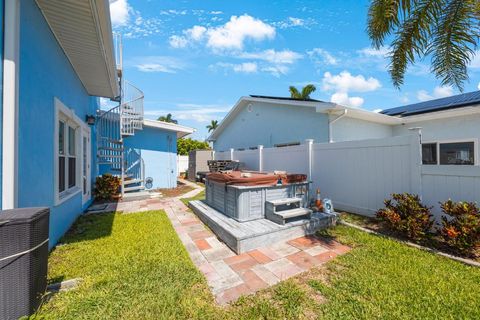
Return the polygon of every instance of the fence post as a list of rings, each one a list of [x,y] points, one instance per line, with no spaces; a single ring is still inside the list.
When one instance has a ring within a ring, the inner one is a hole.
[[[264,146],[262,145],[258,145],[258,158],[259,164],[258,169],[259,167],[258,171],[263,171],[263,150]]]
[[[232,160],[233,162],[234,158],[234,149],[232,148],[230,148],[230,160]]]
[[[411,140],[411,193],[416,194],[420,197],[421,201],[423,199],[422,180],[421,168],[422,164],[422,155],[421,157],[422,152],[421,139],[422,135],[421,128],[412,128],[408,130],[410,130],[413,132]]]
[[[313,144],[314,140],[312,139],[307,139],[305,140],[307,147],[307,155],[308,173],[308,178],[311,182],[312,178],[312,173],[313,167],[312,169],[313,163]]]

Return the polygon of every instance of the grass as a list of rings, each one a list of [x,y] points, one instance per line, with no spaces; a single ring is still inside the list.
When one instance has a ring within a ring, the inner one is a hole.
[[[56,280],[82,277],[84,281],[79,289],[57,295],[41,309],[40,315],[54,319],[102,319],[111,318],[134,319],[370,319],[476,319],[480,318],[478,303],[480,299],[480,269],[471,267],[406,246],[398,242],[366,233],[344,226],[338,226],[328,231],[328,235],[354,247],[350,252],[325,265],[251,296],[242,298],[233,305],[226,308],[216,307],[203,277],[191,262],[164,213],[158,211],[124,215],[112,214],[82,217],[64,241],[66,245],[58,248],[50,256],[50,279]]]
[[[168,319],[213,318],[215,309],[206,281],[190,260],[186,251],[178,238],[164,211],[151,211],[143,213],[125,215],[112,213],[82,217],[63,241],[65,245],[59,247],[52,252],[49,259],[49,278],[51,282],[74,278],[82,278],[83,282],[77,290],[58,294],[40,310],[40,315],[48,319]]]

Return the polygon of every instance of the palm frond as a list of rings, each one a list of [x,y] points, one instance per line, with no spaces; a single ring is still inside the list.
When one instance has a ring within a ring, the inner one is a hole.
[[[290,86],[289,89],[289,93],[290,91],[291,98],[296,99],[300,99],[301,97],[301,95],[297,88],[293,86]]]
[[[425,54],[437,18],[440,14],[441,10],[440,0],[419,0],[416,7],[412,10],[399,27],[395,35],[395,39],[392,43],[392,49],[390,57],[390,61],[389,70],[394,86],[398,88],[403,84],[404,76],[408,65],[414,63],[417,56],[421,56]]]
[[[309,84],[304,87],[303,88],[301,94],[301,98],[304,99],[310,99],[310,94],[313,93],[316,89],[315,85]]]
[[[479,34],[478,21],[475,21],[475,8],[478,4],[478,1],[468,0],[451,0],[444,8],[440,17],[434,35],[433,40],[428,49],[426,54],[432,54],[432,71],[437,77],[442,79],[442,85],[451,85],[463,92],[463,84],[468,78],[467,67],[475,53],[476,43]]]

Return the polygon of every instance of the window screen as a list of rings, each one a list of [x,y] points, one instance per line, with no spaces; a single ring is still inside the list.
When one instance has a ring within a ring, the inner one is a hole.
[[[425,143],[427,144],[422,144],[422,162],[424,165],[433,164],[437,164],[437,147],[436,143]]]
[[[475,161],[474,156],[474,142],[460,142],[456,143],[440,143],[440,164],[445,165],[474,165]]]

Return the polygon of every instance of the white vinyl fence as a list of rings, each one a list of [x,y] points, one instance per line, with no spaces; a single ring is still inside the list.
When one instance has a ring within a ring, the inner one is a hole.
[[[180,174],[188,171],[189,162],[189,158],[188,155],[178,155],[177,158],[177,176],[181,175]]]
[[[335,208],[370,216],[383,206],[383,201],[393,193],[409,192],[420,195],[424,203],[434,207],[433,211],[438,217],[440,213],[438,202],[450,199],[457,201],[480,201],[480,166],[421,166],[421,157],[420,138],[418,134],[411,135],[380,139],[316,144],[311,140],[307,140],[305,144],[279,148],[265,148],[261,146],[256,150],[237,151],[232,149],[227,152],[215,152],[215,158],[242,161],[247,169],[264,171],[283,170],[292,173],[306,173],[312,182],[311,189],[311,197],[319,187],[323,196],[332,199]]]

